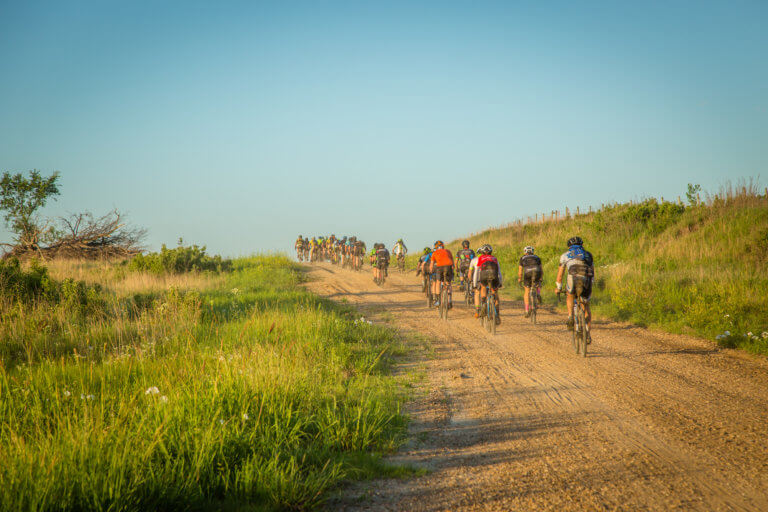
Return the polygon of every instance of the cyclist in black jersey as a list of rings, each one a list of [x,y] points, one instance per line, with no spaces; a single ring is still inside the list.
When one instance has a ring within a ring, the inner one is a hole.
[[[536,286],[536,291],[537,301],[541,304],[540,287],[543,277],[543,272],[540,258],[534,254],[534,249],[531,245],[524,248],[524,255],[519,259],[518,276],[518,283],[522,283],[524,288],[524,305],[526,318],[530,316],[530,306],[529,302],[530,288]]]
[[[465,239],[462,243],[462,249],[456,252],[455,265],[457,273],[460,277],[462,289],[469,282],[468,272],[471,262],[475,257],[475,252],[470,247],[469,241]]]

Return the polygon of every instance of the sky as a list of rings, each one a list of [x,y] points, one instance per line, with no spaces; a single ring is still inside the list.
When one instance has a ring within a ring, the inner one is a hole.
[[[677,198],[691,181],[713,192],[728,181],[765,175],[768,145],[768,1],[573,2],[355,1],[226,2],[114,0],[50,2],[0,0],[0,172],[59,171],[61,195],[41,212],[51,217],[88,210],[99,215],[117,207],[133,224],[148,229],[147,249],[184,242],[208,246],[208,252],[234,256],[292,248],[296,235],[355,234],[370,243],[403,237],[412,250],[438,239],[448,240],[536,213],[649,197]],[[12,237],[2,228],[0,242]]]

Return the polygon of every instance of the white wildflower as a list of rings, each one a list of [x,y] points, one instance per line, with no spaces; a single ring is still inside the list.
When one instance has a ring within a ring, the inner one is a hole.
[[[83,394],[81,394],[80,397],[81,400],[85,400],[85,395]]]
[[[220,425],[224,425],[224,421],[223,419],[219,419],[219,423]]]
[[[63,394],[65,397],[69,397],[71,396],[71,392],[67,391],[69,390],[64,390]]]
[[[724,338],[724,335],[720,334],[715,337],[717,339],[715,340],[720,340]]]
[[[153,387],[149,387],[145,392],[145,395],[148,395],[153,394],[151,395],[159,394],[159,389],[155,386],[151,386]]]
[[[768,331],[766,332],[762,332],[761,337],[764,339],[768,339]]]
[[[751,338],[753,335],[753,333],[752,332],[748,332],[747,331],[746,336]]]
[[[730,331],[727,330],[723,333],[725,337],[731,336],[731,335]]]
[[[164,403],[167,403],[168,401],[168,397],[164,395],[160,396],[160,401]]]
[[[92,394],[90,394],[86,396],[86,399],[88,400],[92,400],[96,397]]]
[[[239,294],[240,292],[239,288],[235,287],[236,288],[232,288],[231,291],[232,294],[235,295]]]
[[[246,413],[244,413],[242,417],[242,418],[244,418],[242,419],[247,421],[249,419],[249,415]]]

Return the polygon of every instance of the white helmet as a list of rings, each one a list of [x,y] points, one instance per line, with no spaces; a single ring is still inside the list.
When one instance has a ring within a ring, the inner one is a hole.
[[[524,249],[524,253],[527,254],[534,254],[534,247],[532,246],[526,246]]]

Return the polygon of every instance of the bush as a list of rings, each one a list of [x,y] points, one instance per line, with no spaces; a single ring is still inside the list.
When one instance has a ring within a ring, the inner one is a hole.
[[[29,304],[35,302],[47,302],[53,305],[59,304],[76,309],[80,309],[94,304],[100,301],[99,287],[95,285],[91,286],[83,282],[68,278],[61,281],[56,281],[49,276],[48,269],[35,260],[32,261],[29,270],[23,270],[17,258],[0,261],[0,297],[13,303]]]
[[[223,272],[232,270],[232,262],[228,259],[223,259],[220,255],[210,256],[206,255],[206,246],[200,247],[196,245],[188,246],[180,246],[174,249],[169,249],[163,244],[160,252],[150,253],[146,255],[139,254],[130,261],[129,266],[131,270],[152,272],[156,274],[169,273],[180,273],[198,271]]]

